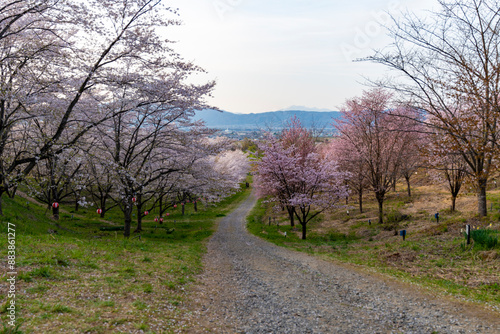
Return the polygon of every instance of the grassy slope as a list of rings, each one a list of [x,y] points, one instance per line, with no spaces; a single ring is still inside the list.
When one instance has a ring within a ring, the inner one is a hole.
[[[358,265],[446,294],[485,304],[496,310],[500,310],[500,247],[485,249],[477,245],[466,246],[461,230],[468,224],[481,228],[492,230],[493,235],[500,237],[500,191],[496,190],[489,192],[488,199],[492,213],[486,218],[481,220],[475,217],[475,197],[471,194],[460,198],[457,208],[463,208],[472,210],[452,214],[444,208],[449,206],[449,195],[435,187],[418,187],[410,200],[401,186],[401,192],[389,196],[386,205],[387,216],[395,216],[397,212],[409,215],[409,219],[397,223],[389,230],[376,223],[377,209],[374,199],[367,196],[364,213],[359,213],[355,203],[349,209],[349,216],[345,209],[314,219],[308,226],[308,239],[304,241],[299,239],[301,233],[290,230],[285,212],[277,215],[280,226],[273,225],[269,226],[268,216],[276,215],[261,202],[248,217],[248,228],[253,233],[279,245]],[[405,229],[409,232],[405,241],[393,232]],[[439,223],[432,217],[438,210],[441,217]],[[282,234],[287,231],[287,238]],[[368,224],[369,219],[375,223]]]
[[[57,223],[51,219],[45,209],[18,197],[14,200],[4,199],[4,216],[0,218],[0,250],[2,267],[6,266],[7,242],[7,221],[16,225],[16,262],[18,274],[16,289],[17,318],[24,333],[74,332],[97,333],[121,332],[170,333],[185,327],[187,319],[178,306],[189,298],[188,288],[196,274],[200,271],[207,238],[213,233],[216,219],[224,215],[250,194],[248,189],[222,202],[216,207],[204,208],[201,204],[196,214],[191,205],[186,207],[186,215],[182,216],[178,207],[162,226],[153,222],[154,212],[144,224],[144,231],[139,239],[124,240],[120,232],[103,232],[98,229],[102,226],[112,226],[98,220],[95,210],[81,211],[73,217],[68,213],[63,213]],[[6,323],[6,285],[2,283],[0,294],[0,314],[2,323]],[[116,225],[121,223],[121,213],[117,209],[104,218]],[[5,282],[6,270],[2,270],[0,281]],[[172,234],[166,234],[166,228],[176,229]],[[63,205],[61,209],[72,210]],[[58,233],[48,233],[50,229]]]

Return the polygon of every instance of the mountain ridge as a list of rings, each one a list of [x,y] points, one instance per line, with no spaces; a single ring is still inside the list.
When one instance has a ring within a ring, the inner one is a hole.
[[[219,111],[211,109],[206,109],[197,112],[194,118],[196,120],[203,120],[207,127],[221,129],[241,130],[246,129],[262,130],[283,128],[290,119],[295,116],[299,119],[304,127],[309,128],[332,128],[332,124],[334,120],[340,118],[340,112],[336,111],[315,111],[293,110],[282,110],[259,113],[239,114],[226,111]]]

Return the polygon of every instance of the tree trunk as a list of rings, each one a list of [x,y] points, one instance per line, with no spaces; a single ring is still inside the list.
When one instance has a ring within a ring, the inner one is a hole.
[[[143,205],[139,204],[137,206],[137,216],[138,214],[137,221],[137,226],[135,230],[134,229],[134,233],[140,233],[142,230],[142,206]]]
[[[294,219],[294,207],[291,207],[287,206],[287,209],[289,216],[291,227],[294,227],[295,226]]]
[[[408,196],[411,197],[411,192],[410,181],[410,177],[405,177],[407,185]]]
[[[306,240],[306,223],[302,223],[301,221],[302,229],[302,240]]]
[[[194,211],[197,212],[197,201],[192,202],[194,203]]]
[[[163,195],[161,195],[159,199],[159,203],[160,217],[163,213]]]
[[[456,198],[457,198],[456,196],[452,196],[452,202],[451,211],[454,212],[455,212],[456,204]]]
[[[7,191],[7,195],[12,199],[15,197],[17,190],[17,186],[16,186],[14,187],[13,187],[11,191]]]
[[[180,206],[182,206],[182,215],[186,214],[185,213],[185,207],[184,203]]]
[[[487,179],[479,179],[478,182],[478,213],[480,217],[484,217],[487,216],[487,210],[486,193]]]
[[[379,223],[382,224],[384,223],[383,218],[383,211],[384,193],[378,193],[377,191],[376,196],[376,198],[378,203],[379,211]]]
[[[0,216],[3,216],[2,199],[3,192],[0,192]]]
[[[53,202],[55,202],[59,203],[59,204],[57,207],[52,206],[52,208],[53,218],[57,220],[59,219],[59,205],[60,205],[59,200],[58,196],[57,191],[54,190],[53,193]]]
[[[130,236],[131,226],[132,216],[131,218],[132,211],[132,207],[131,203],[126,203],[127,206],[124,211],[124,236],[125,238],[129,238]]]
[[[78,212],[79,208],[79,202],[78,197],[75,197],[75,212]]]
[[[57,220],[59,219],[59,206],[55,207],[52,207],[53,218]]]
[[[137,233],[142,232],[142,194],[138,194],[137,197],[137,227],[134,231],[134,233]]]
[[[102,197],[101,198],[101,207],[100,207],[102,211],[100,215],[101,218],[104,218],[105,217],[106,209],[107,196],[106,195]]]
[[[358,194],[359,206],[360,213],[363,213],[363,192],[361,189]]]

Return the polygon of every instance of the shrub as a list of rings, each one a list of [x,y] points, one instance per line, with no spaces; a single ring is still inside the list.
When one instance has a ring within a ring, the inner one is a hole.
[[[409,219],[409,216],[402,213],[396,210],[391,210],[393,211],[388,212],[386,216],[386,221],[384,221],[388,224],[396,224],[402,221]]]
[[[479,247],[486,249],[492,249],[498,246],[498,238],[494,235],[495,231],[483,229],[478,229],[480,230],[472,230],[471,233],[471,237],[474,241],[475,244],[479,245]]]

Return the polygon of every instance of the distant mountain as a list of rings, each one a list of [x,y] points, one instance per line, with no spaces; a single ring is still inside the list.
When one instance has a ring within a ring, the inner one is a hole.
[[[298,110],[303,111],[307,111],[324,112],[328,112],[332,111],[330,109],[320,108],[312,108],[304,106],[292,105],[292,106],[282,109],[278,110],[281,111],[290,111],[290,110],[294,111]]]
[[[208,127],[220,129],[240,130],[247,129],[278,129],[283,128],[287,121],[289,121],[293,116],[297,116],[300,120],[303,126],[308,128],[315,127],[320,129],[325,128],[332,128],[332,121],[340,117],[340,112],[332,111],[325,112],[296,110],[283,110],[271,112],[244,114],[240,114],[224,111],[222,112],[210,109],[206,109],[196,113],[195,119],[199,120],[203,120]]]

